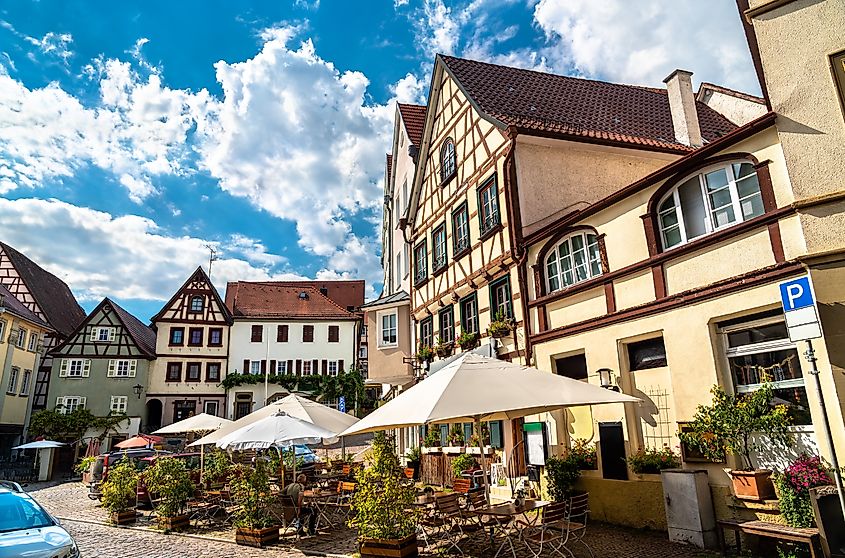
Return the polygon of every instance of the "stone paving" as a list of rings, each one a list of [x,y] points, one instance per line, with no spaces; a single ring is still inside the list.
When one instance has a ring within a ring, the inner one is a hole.
[[[61,520],[77,541],[85,558],[130,558],[151,557],[174,558],[220,558],[234,556],[276,558],[298,558],[309,555],[326,556],[350,556],[356,552],[355,532],[346,528],[340,528],[298,541],[295,548],[285,543],[267,550],[253,549],[234,545],[234,531],[193,530],[186,535],[166,534],[154,529],[149,519],[142,519],[136,527],[127,528],[108,525],[106,512],[86,496],[86,489],[80,482],[53,485],[32,485],[26,489],[46,508]],[[590,523],[587,540],[597,558],[713,558],[715,554],[669,542],[665,533],[628,529],[597,523]],[[492,554],[482,533],[476,533],[466,537],[460,544],[466,556],[476,558],[490,558]],[[590,558],[590,553],[576,544],[571,547],[577,558]],[[523,548],[518,548],[518,558],[531,558],[531,554]],[[423,554],[433,556],[442,553],[435,549]],[[499,556],[511,556],[504,552]]]

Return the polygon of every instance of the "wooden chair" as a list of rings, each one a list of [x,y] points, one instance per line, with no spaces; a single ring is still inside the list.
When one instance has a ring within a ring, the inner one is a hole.
[[[441,535],[450,545],[456,549],[463,555],[463,552],[458,543],[464,534],[463,531],[464,515],[461,509],[459,500],[460,496],[457,492],[445,495],[435,497],[435,513],[432,517],[434,524],[438,526]]]
[[[530,525],[520,520],[516,522],[522,529],[521,537],[527,548],[535,558],[540,558],[545,547],[562,556],[569,556],[561,551],[566,536],[564,525],[567,519],[568,502],[554,502],[543,508],[541,520],[536,525]]]

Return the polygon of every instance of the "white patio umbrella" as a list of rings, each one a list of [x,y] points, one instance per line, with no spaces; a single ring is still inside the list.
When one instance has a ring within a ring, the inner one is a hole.
[[[41,441],[36,441],[16,446],[11,449],[41,449],[58,448],[64,446],[68,444],[54,441],[43,440]]]
[[[205,413],[200,413],[185,419],[174,423],[161,428],[153,432],[153,434],[160,435],[170,435],[190,433],[215,431],[224,426],[231,424],[233,421],[220,417]]]
[[[428,378],[405,391],[341,433],[342,436],[360,433],[427,424],[473,421],[481,438],[480,422],[485,421],[520,418],[529,415],[576,406],[640,402],[637,398],[576,380],[505,361],[467,353]],[[483,450],[481,467],[485,467]]]

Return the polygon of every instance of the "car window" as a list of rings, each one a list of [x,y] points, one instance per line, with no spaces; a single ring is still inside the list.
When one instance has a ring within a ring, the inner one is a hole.
[[[4,532],[45,527],[54,525],[53,520],[32,500],[19,494],[8,492],[10,493],[0,493],[0,532]]]

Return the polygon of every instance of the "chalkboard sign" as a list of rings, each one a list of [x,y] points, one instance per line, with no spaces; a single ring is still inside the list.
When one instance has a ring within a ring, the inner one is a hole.
[[[546,428],[546,424],[541,422],[534,422],[523,424],[523,430],[526,459],[528,465],[544,466],[548,455]]]

